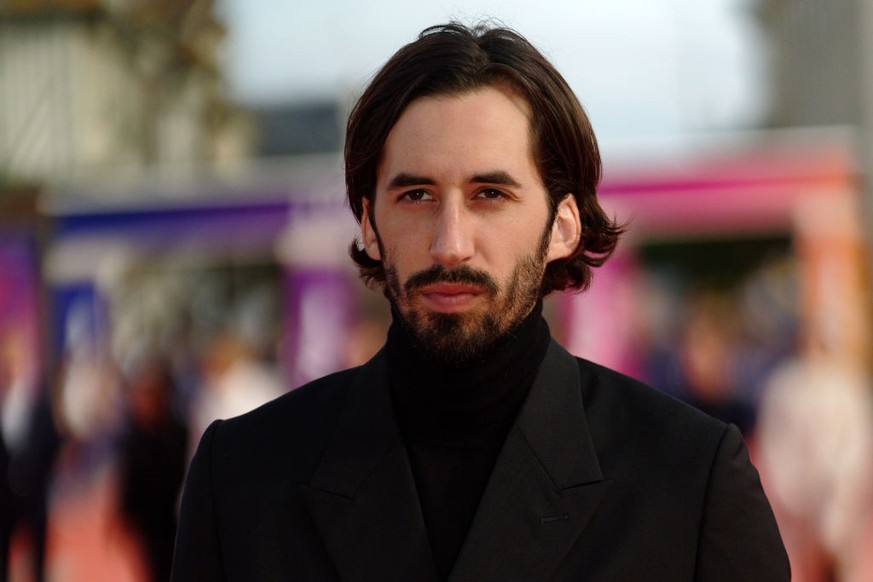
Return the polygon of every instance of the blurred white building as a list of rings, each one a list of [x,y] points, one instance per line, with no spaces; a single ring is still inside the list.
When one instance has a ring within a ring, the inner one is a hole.
[[[159,165],[218,165],[248,156],[253,147],[253,128],[247,117],[225,99],[218,52],[226,30],[213,16],[213,0],[115,0],[7,0],[0,3],[0,180],[50,181],[107,170],[138,169]]]

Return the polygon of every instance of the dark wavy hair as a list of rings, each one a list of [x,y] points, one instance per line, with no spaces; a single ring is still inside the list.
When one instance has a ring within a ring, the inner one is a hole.
[[[464,94],[486,86],[494,86],[514,92],[528,100],[531,113],[532,154],[548,194],[552,220],[561,201],[568,193],[576,197],[582,225],[581,240],[571,256],[548,263],[542,285],[543,296],[555,290],[585,290],[590,283],[592,267],[600,267],[614,250],[625,227],[607,217],[597,200],[596,191],[601,175],[601,160],[596,139],[588,117],[564,78],[534,46],[513,30],[481,24],[471,27],[454,22],[425,29],[416,40],[400,49],[377,73],[352,110],[348,121],[344,154],[347,193],[349,206],[360,224],[364,198],[374,202],[378,168],[389,133],[405,109],[415,100],[426,96]],[[385,272],[381,261],[371,259],[356,239],[351,245],[350,254],[359,267],[361,276],[370,286],[385,284]]]

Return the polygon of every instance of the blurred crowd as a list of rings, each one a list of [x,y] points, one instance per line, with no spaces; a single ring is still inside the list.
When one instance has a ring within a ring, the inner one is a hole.
[[[29,374],[14,329],[0,337],[0,461],[8,478],[0,483],[3,568],[10,580],[165,580],[169,577],[179,495],[187,464],[204,429],[215,419],[236,416],[286,392],[292,385],[283,357],[281,272],[269,266],[193,269],[149,264],[118,280],[110,292],[106,336],[96,332],[75,308],[70,311],[62,360],[52,376]],[[652,385],[742,429],[761,474],[791,556],[795,581],[873,580],[871,519],[873,429],[867,372],[840,358],[839,350],[805,337],[798,291],[799,264],[787,247],[777,252],[768,251],[750,268],[731,272],[728,285],[699,278],[706,268],[644,261],[636,281],[634,346],[640,364],[636,373]],[[380,301],[361,288],[346,334],[344,365],[353,365],[367,359],[380,345],[389,321]],[[554,334],[567,333],[556,308],[546,310]],[[100,522],[91,530],[68,529],[75,520]],[[101,497],[83,513],[69,512],[95,495]],[[92,547],[93,555],[82,549],[87,537]]]
[[[181,308],[190,325],[179,328],[179,321],[165,319],[172,328],[155,324],[160,318],[152,309],[166,309],[172,301],[164,282],[139,278],[126,282],[137,287],[136,294],[126,293],[130,287],[119,287],[110,314],[110,332],[105,341],[82,321],[87,314],[71,309],[62,359],[54,376],[34,383],[22,368],[21,344],[13,329],[0,344],[0,450],[3,475],[0,508],[2,571],[12,580],[80,580],[103,579],[168,580],[170,571],[179,495],[187,465],[201,434],[212,420],[239,415],[287,391],[287,384],[277,364],[275,330],[278,325],[262,285],[247,290],[239,302],[220,291],[228,277],[214,275],[200,294],[191,295]],[[106,514],[85,517],[101,523],[97,530],[84,533],[97,546],[97,563],[71,558],[65,546],[65,537],[79,535],[64,529],[64,510],[96,494],[105,497],[99,501]],[[215,317],[215,310],[225,310],[222,318]]]

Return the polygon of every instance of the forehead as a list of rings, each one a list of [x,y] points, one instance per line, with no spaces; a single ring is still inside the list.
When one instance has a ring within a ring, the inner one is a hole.
[[[414,168],[396,168],[397,165],[421,165],[443,169],[468,167],[472,170],[484,170],[479,165],[524,166],[526,171],[533,163],[530,145],[530,109],[525,99],[511,91],[491,86],[486,86],[472,91],[456,94],[427,96],[416,99],[405,109],[387,137],[379,170],[380,179],[385,171],[398,170],[407,171]]]

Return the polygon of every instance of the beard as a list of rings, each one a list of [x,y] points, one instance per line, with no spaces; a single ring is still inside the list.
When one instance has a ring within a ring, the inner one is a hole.
[[[478,360],[495,347],[497,343],[528,316],[541,296],[542,281],[546,266],[546,254],[550,240],[551,228],[546,228],[534,252],[518,259],[509,277],[501,284],[486,272],[464,265],[449,269],[438,264],[412,275],[401,285],[395,266],[389,260],[385,261],[386,283],[385,292],[411,337],[417,351],[436,363],[456,367]],[[417,302],[416,293],[420,288],[440,282],[472,284],[481,288],[487,303],[484,308],[464,313],[441,313],[423,309]]]

